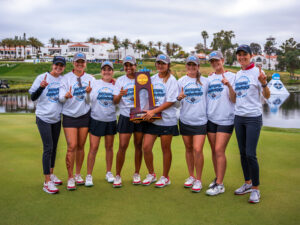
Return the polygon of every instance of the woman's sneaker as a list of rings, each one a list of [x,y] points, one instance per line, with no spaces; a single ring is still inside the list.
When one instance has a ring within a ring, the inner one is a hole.
[[[250,195],[250,197],[248,201],[250,203],[259,203],[260,199],[260,191],[256,189],[252,189],[252,191]]]
[[[44,182],[43,190],[47,193],[52,194],[58,193],[59,191],[55,186],[54,182],[52,181],[50,181],[46,183]]]
[[[236,194],[234,195],[241,195],[252,192],[252,184],[250,184],[244,183],[240,188],[236,189],[234,193]]]
[[[110,183],[114,182],[114,178],[115,179],[112,173],[110,171],[106,173],[105,179]]]
[[[137,185],[141,184],[141,181],[140,174],[136,173],[133,175],[133,182],[131,182],[135,185]]]
[[[157,178],[156,180],[156,174],[148,174],[144,180],[143,179],[142,185],[146,185],[147,186],[154,182],[156,182]]]
[[[216,183],[213,187],[209,188],[206,192],[206,194],[212,196],[220,194],[225,192],[225,188],[223,184],[218,184]]]
[[[188,188],[192,187],[194,183],[196,180],[194,177],[190,176],[191,177],[187,178],[184,184],[184,187]]]
[[[83,185],[85,183],[82,177],[81,178],[81,174],[76,174],[75,176],[75,180],[77,185]]]
[[[93,180],[92,175],[88,174],[86,177],[85,184],[86,187],[90,187],[93,186]]]
[[[68,178],[67,189],[70,190],[76,190],[75,179],[74,178],[70,178],[69,180]]]
[[[191,192],[196,192],[196,193],[200,192],[202,188],[202,184],[200,180],[196,180],[193,185],[191,190],[193,191]]]
[[[161,177],[155,184],[156,187],[161,188],[165,187],[166,186],[171,184],[170,179],[163,176],[161,176]]]
[[[213,187],[214,186],[215,186],[217,178],[215,178],[210,184],[208,187],[209,189]]]
[[[122,181],[120,176],[118,175],[117,175],[114,180],[113,185],[114,188],[122,187]]]
[[[51,181],[53,181],[55,185],[61,185],[63,182],[59,179],[55,176],[57,175],[51,174],[50,177]]]

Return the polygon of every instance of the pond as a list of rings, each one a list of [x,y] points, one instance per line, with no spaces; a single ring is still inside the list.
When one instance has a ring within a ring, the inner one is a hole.
[[[290,95],[288,96],[272,95],[268,102],[263,105],[263,122],[264,126],[278,127],[285,128],[300,128],[300,93],[290,93]],[[0,94],[0,113],[34,113],[35,107],[34,103],[30,100],[30,96],[25,93],[18,93],[14,94]]]

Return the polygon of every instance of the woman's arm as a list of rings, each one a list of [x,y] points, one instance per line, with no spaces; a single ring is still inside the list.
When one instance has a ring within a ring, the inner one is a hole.
[[[144,120],[150,120],[155,114],[163,111],[167,109],[173,105],[175,103],[173,102],[166,102],[164,103],[158,107],[151,110],[146,110],[145,109],[146,113],[143,117]]]

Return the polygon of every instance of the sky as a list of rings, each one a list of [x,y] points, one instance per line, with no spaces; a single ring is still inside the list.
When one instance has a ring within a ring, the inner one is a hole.
[[[67,38],[75,42],[86,41],[89,36],[99,38],[116,35],[121,39],[128,38],[132,41],[140,39],[145,43],[152,41],[172,42],[180,44],[185,51],[192,51],[197,43],[203,43],[201,33],[204,29],[209,33],[208,46],[213,38],[213,34],[222,30],[233,30],[236,36],[232,43],[247,44],[254,42],[264,45],[268,36],[274,36],[278,45],[291,37],[300,43],[300,1],[294,0],[213,0],[209,1],[195,0],[122,0],[6,0],[0,0],[0,39],[9,37],[14,38],[15,35],[22,36],[25,31],[27,37],[34,36],[47,45],[50,38]]]

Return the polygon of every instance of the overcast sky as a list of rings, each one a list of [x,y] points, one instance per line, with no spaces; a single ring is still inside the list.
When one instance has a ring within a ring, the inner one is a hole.
[[[208,1],[194,0],[80,0],[0,0],[0,39],[23,35],[24,31],[29,36],[37,37],[44,43],[48,43],[50,38],[68,38],[74,41],[85,41],[91,36],[99,38],[116,35],[121,39],[128,38],[132,41],[140,39],[145,43],[152,41],[174,42],[180,44],[186,50],[192,50],[197,43],[204,43],[200,33],[205,29],[209,35],[208,43],[210,44],[214,33],[222,30],[233,30],[236,36],[233,42],[241,44],[249,44],[253,41],[264,45],[266,37],[271,35],[276,38],[278,44],[293,36],[300,43],[300,0],[212,0]]]

